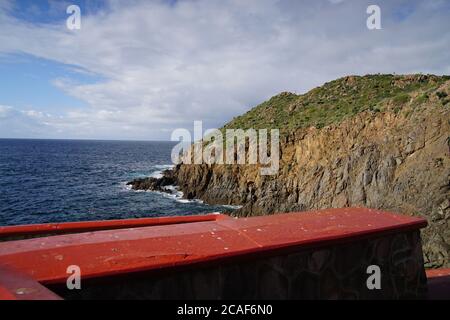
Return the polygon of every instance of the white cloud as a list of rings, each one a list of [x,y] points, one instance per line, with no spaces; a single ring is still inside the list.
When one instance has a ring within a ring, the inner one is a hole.
[[[204,120],[209,127],[218,126],[274,94],[285,90],[301,92],[343,75],[388,72],[406,73],[415,72],[450,73],[450,24],[447,13],[440,8],[446,4],[435,1],[431,7],[427,1],[414,1],[415,11],[404,21],[396,21],[394,13],[401,1],[377,1],[382,10],[383,31],[368,31],[365,25],[367,1],[277,1],[273,0],[241,1],[180,1],[171,6],[161,1],[112,1],[109,9],[90,16],[82,16],[82,30],[75,32],[66,30],[63,23],[56,25],[35,25],[17,20],[0,8],[0,53],[21,52],[75,66],[85,71],[99,75],[106,80],[91,84],[80,84],[67,79],[54,79],[54,85],[88,104],[91,108],[69,110],[64,117],[55,117],[44,121],[61,135],[91,135],[95,137],[128,138],[170,138],[170,129],[182,126],[190,128],[193,120]]]
[[[13,108],[10,106],[0,105],[0,119],[6,119],[11,116],[12,112],[13,112]]]

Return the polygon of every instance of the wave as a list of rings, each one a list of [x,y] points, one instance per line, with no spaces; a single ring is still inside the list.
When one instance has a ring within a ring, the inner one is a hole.
[[[244,206],[241,205],[222,205],[222,207],[223,207],[235,210],[240,209]]]
[[[202,204],[204,203],[202,200],[198,199],[185,199],[183,198],[184,194],[183,192],[179,190],[177,186],[173,185],[169,185],[164,187],[164,189],[170,191],[170,193],[161,192],[164,194],[164,195],[174,199],[176,201],[180,203],[198,203]]]
[[[155,165],[153,168],[158,170],[153,171],[150,175],[150,177],[156,178],[159,179],[163,177],[163,173],[165,170],[172,169],[175,167],[173,164],[169,164],[167,165]]]
[[[204,202],[202,200],[198,199],[185,199],[183,198],[184,194],[183,192],[179,190],[177,186],[173,185],[169,185],[162,188],[170,192],[151,191],[151,192],[155,192],[163,195],[164,196],[171,198],[180,203],[198,203],[203,204]],[[164,165],[156,165],[152,167],[158,170],[152,172],[149,177],[157,178],[159,178],[158,179],[163,177],[163,172],[166,170],[172,169],[176,166],[172,164],[168,164]]]
[[[124,190],[128,191],[137,192],[144,192],[155,193],[165,197],[173,200],[179,203],[188,204],[190,203],[205,204],[203,200],[199,199],[187,199],[183,198],[184,193],[178,189],[178,186],[173,185],[169,185],[162,188],[170,192],[157,191],[153,190],[133,190],[130,185],[126,185],[126,182],[123,182],[122,185]],[[242,205],[217,205],[220,207],[235,210],[242,208]],[[219,214],[221,213],[216,213]]]
[[[140,192],[147,192],[156,193],[161,195],[172,199],[179,203],[187,204],[191,203],[204,204],[204,201],[199,199],[187,199],[183,198],[184,193],[178,189],[178,186],[172,185],[162,187],[169,192],[156,191],[152,190],[133,190],[131,185],[126,185],[126,181],[123,184],[123,189],[127,191]],[[158,179],[163,177],[163,173],[165,170],[172,169],[176,166],[172,164],[167,164],[165,165],[154,165],[152,169],[157,169],[150,173],[149,177],[157,178]],[[219,205],[225,208],[234,210],[242,208],[242,206],[238,205]]]
[[[132,186],[127,184],[129,182],[125,181],[121,181],[123,182],[120,182],[120,186],[122,191],[132,191]]]

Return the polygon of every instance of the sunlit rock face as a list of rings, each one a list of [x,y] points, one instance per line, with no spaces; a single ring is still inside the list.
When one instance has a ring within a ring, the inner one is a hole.
[[[449,267],[450,229],[450,81],[448,77],[417,75],[402,76],[382,75],[373,75],[362,77],[351,76],[333,81],[302,95],[283,93],[258,106],[227,124],[223,128],[279,128],[281,133],[280,152],[280,169],[276,175],[261,176],[258,165],[200,165],[182,164],[166,174],[166,179],[173,179],[187,198],[198,198],[212,204],[243,205],[232,215],[249,216],[315,209],[360,206],[387,210],[405,214],[420,215],[428,219],[429,225],[422,233],[426,267]]]

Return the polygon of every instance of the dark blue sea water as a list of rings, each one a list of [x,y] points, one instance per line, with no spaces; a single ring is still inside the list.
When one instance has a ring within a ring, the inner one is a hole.
[[[0,139],[0,225],[30,224],[35,223],[76,221],[180,215],[188,215],[212,212],[231,211],[224,206],[211,206],[197,202],[189,202],[169,195],[152,192],[140,192],[129,190],[124,183],[134,178],[156,175],[170,164],[170,155],[174,142],[90,141],[60,140],[24,140]]]

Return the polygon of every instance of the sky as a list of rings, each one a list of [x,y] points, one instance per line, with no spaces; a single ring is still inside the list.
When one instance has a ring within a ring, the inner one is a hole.
[[[173,129],[180,128],[193,129],[194,121],[202,120],[204,129],[218,127],[274,95],[284,91],[303,93],[328,81],[350,74],[389,73],[403,74],[417,73],[450,74],[450,0],[207,0],[97,0],[16,0],[0,0],[0,138],[104,139],[135,140],[169,140]],[[69,30],[66,25],[68,5],[79,5],[81,12],[81,30]],[[377,4],[381,10],[381,30],[367,29],[367,6]]]

